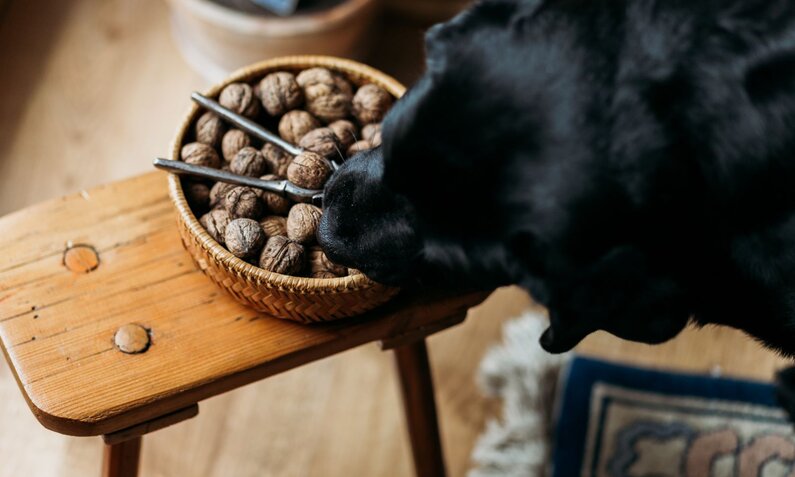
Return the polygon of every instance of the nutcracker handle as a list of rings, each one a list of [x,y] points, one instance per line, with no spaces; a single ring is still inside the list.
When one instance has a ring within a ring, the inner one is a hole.
[[[191,93],[191,99],[202,107],[214,113],[226,121],[240,129],[263,141],[271,143],[292,155],[298,155],[304,150],[291,144],[280,137],[255,122],[221,105],[217,102],[197,92]]]
[[[191,93],[191,99],[199,105],[209,111],[217,115],[227,122],[261,140],[275,145],[291,155],[296,156],[303,152],[303,149],[288,142],[257,123],[223,106],[217,102],[197,92]],[[329,160],[333,170],[338,170],[339,164],[334,160]]]
[[[286,180],[265,180],[236,174],[226,171],[213,168],[186,163],[182,161],[177,161],[160,158],[156,158],[153,162],[154,167],[179,175],[186,175],[249,187],[274,193],[297,202],[311,203],[318,206],[322,206],[323,190],[313,190],[300,187]]]

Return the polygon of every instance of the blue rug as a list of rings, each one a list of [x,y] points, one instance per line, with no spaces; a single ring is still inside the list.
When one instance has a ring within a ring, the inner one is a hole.
[[[667,373],[611,364],[586,358],[574,358],[562,379],[563,384],[553,454],[553,477],[795,477],[795,436],[792,425],[776,403],[773,385],[763,383],[696,375]]]

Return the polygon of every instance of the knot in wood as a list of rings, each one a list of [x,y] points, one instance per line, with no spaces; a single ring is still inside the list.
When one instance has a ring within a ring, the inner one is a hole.
[[[150,336],[147,329],[140,325],[131,323],[120,327],[116,332],[114,338],[114,343],[119,350],[125,353],[130,354],[143,353],[149,348],[150,342]]]
[[[70,270],[77,273],[88,273],[96,269],[99,265],[99,258],[97,252],[92,246],[80,244],[71,246],[64,251],[63,260],[63,265]]]

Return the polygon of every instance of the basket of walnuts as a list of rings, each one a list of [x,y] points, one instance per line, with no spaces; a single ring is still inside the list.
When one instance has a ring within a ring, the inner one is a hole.
[[[267,179],[286,180],[306,189],[321,189],[333,171],[332,162],[380,144],[380,121],[394,101],[404,93],[405,88],[393,78],[360,63],[332,57],[296,56],[269,60],[242,69],[204,93],[225,107],[260,124],[303,151],[295,157],[271,143],[264,143],[227,123],[213,113],[193,105],[179,127],[171,149],[171,159],[227,170],[235,174]],[[275,193],[226,183],[169,174],[170,195],[177,209],[178,225],[183,243],[200,269],[218,285],[244,304],[273,316],[303,322],[326,321],[360,314],[389,300],[399,290],[376,283],[359,272],[331,262],[316,243],[315,233],[323,209],[308,203],[295,203]]]

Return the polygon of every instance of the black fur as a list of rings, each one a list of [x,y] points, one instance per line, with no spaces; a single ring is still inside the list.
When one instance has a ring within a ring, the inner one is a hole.
[[[603,329],[625,339],[654,343],[673,338],[692,318],[697,324],[717,323],[739,328],[785,354],[795,354],[795,2],[788,0],[583,0],[505,1],[486,1],[427,33],[427,72],[388,115],[383,124],[383,147],[347,161],[328,184],[319,238],[331,258],[387,283],[452,283],[488,287],[517,283],[550,309],[551,326],[541,341],[549,351],[566,351],[592,331]]]

